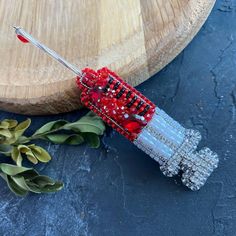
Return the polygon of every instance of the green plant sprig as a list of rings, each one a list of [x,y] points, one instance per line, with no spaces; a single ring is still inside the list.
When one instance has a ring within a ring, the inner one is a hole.
[[[63,183],[53,180],[46,176],[39,175],[37,171],[32,168],[27,168],[22,166],[23,159],[26,159],[35,165],[39,162],[47,163],[51,160],[51,156],[46,150],[41,147],[31,143],[33,141],[38,139],[41,140],[45,140],[57,144],[79,145],[85,142],[92,148],[98,148],[100,145],[100,136],[105,132],[105,126],[101,118],[97,116],[94,113],[90,112],[75,122],[71,122],[64,120],[58,120],[47,123],[41,127],[31,136],[25,136],[24,134],[31,124],[30,118],[20,123],[15,120],[6,119],[0,122],[0,154],[10,157],[15,164],[13,165],[4,163],[0,163],[0,175],[7,183],[11,191],[13,191],[16,195],[23,196],[29,192],[39,193],[50,192],[54,192],[59,190],[63,187]]]
[[[6,181],[9,188],[12,192],[19,196],[25,196],[28,192],[39,193],[46,193],[55,192],[61,190],[63,186],[63,183],[59,181],[56,181],[46,176],[40,175],[39,175],[37,171],[32,168],[21,167],[4,163],[0,163],[0,176]]]

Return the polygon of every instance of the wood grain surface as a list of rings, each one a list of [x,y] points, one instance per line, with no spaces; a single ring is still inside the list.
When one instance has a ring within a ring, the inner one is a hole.
[[[81,107],[79,92],[76,87],[73,74],[41,51],[28,44],[23,45],[16,39],[12,25],[20,26],[33,35],[37,39],[56,51],[68,60],[81,68],[88,66],[95,69],[107,66],[116,72],[132,85],[137,85],[149,78],[167,64],[187,45],[203,24],[214,4],[215,0],[66,0],[0,0],[0,54],[2,59],[0,66],[0,109],[25,114],[53,114],[70,111]]]

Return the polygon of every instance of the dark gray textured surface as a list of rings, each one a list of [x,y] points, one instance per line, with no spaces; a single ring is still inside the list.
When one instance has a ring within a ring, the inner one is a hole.
[[[220,157],[220,165],[203,188],[197,192],[192,192],[183,187],[178,177],[174,178],[166,178],[160,173],[158,164],[122,137],[113,131],[103,138],[104,146],[97,150],[91,150],[85,146],[73,147],[44,144],[54,158],[50,164],[38,167],[42,172],[64,181],[65,187],[62,191],[51,195],[29,195],[25,198],[17,198],[9,191],[4,182],[0,179],[0,235],[119,235],[159,235],[164,236],[181,235],[218,235],[236,235],[236,138],[236,126],[235,122],[236,102],[236,0],[217,0],[217,4],[205,25],[197,36],[187,48],[167,67],[148,81],[137,88],[173,117],[187,127],[199,129],[203,136],[202,145],[207,145],[218,153]],[[63,115],[48,117],[34,117],[32,131],[47,121],[62,117],[71,121],[77,119],[81,111]],[[9,117],[21,119],[26,117],[1,112],[1,118]]]

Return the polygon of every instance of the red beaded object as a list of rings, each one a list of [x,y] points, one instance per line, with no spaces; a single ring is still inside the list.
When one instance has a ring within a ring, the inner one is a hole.
[[[138,135],[151,119],[155,111],[155,105],[138,91],[124,81],[116,74],[107,68],[103,68],[97,71],[95,71],[89,68],[84,68],[82,77],[77,77],[77,84],[82,92],[81,95],[81,100],[84,104],[87,107],[98,115],[108,124],[131,141],[134,141]]]

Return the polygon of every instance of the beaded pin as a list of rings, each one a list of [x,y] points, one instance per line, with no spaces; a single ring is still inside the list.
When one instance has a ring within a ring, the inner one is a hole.
[[[192,190],[198,190],[203,186],[212,172],[218,165],[218,156],[208,148],[204,148],[199,151],[195,151],[201,139],[201,135],[198,131],[186,129],[160,109],[143,95],[119,77],[117,74],[105,67],[96,71],[86,67],[82,71],[75,66],[68,62],[54,51],[39,42],[19,27],[14,27],[18,38],[24,43],[30,42],[45,52],[72,71],[77,75],[76,82],[81,92],[81,100],[84,105],[101,117],[105,122],[150,156],[160,164],[160,168],[164,175],[171,177],[178,174],[181,170],[182,174],[182,182]]]

